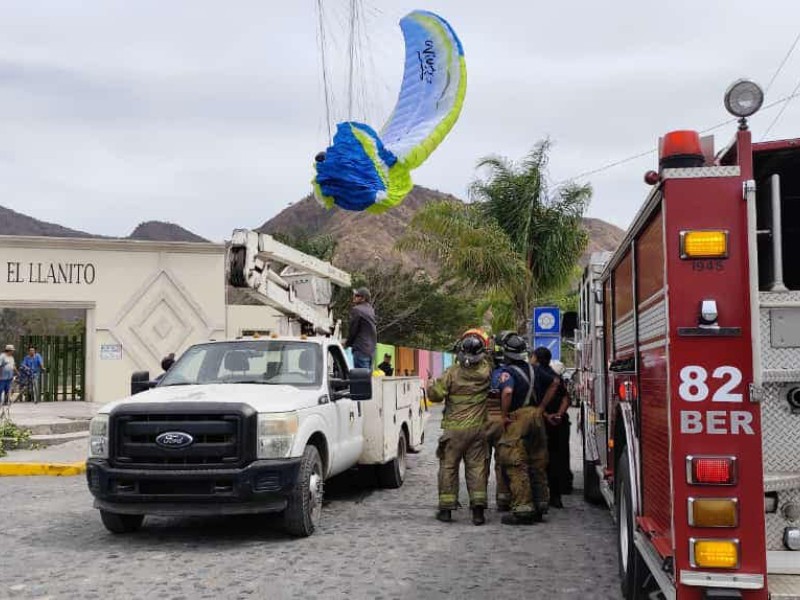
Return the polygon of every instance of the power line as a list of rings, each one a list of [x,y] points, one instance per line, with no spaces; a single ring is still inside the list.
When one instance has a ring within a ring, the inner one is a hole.
[[[558,185],[577,179],[596,174],[628,162],[647,156],[656,152],[656,148],[622,159],[618,160],[595,169],[580,174],[577,176],[561,181]],[[765,106],[760,110],[766,110],[782,102],[786,102],[779,113],[776,116],[765,132],[762,140],[766,137],[774,125],[783,113],[790,100],[797,96],[800,89],[800,81],[790,95]],[[786,64],[793,53],[800,39],[800,34],[799,32],[768,83],[765,92],[765,96]],[[734,122],[738,120],[737,118],[731,118],[699,132],[701,134],[710,132]]]
[[[562,185],[569,182],[602,172],[649,155],[654,153],[658,150],[655,148],[621,159],[617,160],[586,172],[583,172],[578,175],[565,179],[555,185]],[[800,82],[791,94],[762,107],[761,111],[768,110],[782,103],[786,103],[796,97],[800,95]],[[731,118],[698,132],[702,134],[711,132],[725,126],[736,122],[739,118]],[[773,122],[781,115],[779,114]],[[785,104],[781,112],[785,109]]]
[[[800,90],[800,80],[797,84],[793,90],[791,95],[784,100],[782,99],[783,105],[778,113],[767,128],[764,133],[762,137],[762,141],[765,139],[774,126],[778,121],[788,106],[792,98],[796,96]]]
[[[765,90],[765,94],[768,92],[780,73],[783,68],[795,49],[795,48],[800,40],[800,34],[799,32],[794,41],[779,65],[769,82]]]

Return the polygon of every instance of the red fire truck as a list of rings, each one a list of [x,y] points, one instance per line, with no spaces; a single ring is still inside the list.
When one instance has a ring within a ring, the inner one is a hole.
[[[746,119],[760,107],[764,96],[756,84],[742,80],[730,87],[725,97],[727,110],[741,118],[733,143],[715,154],[712,140],[689,130],[669,133],[659,141],[659,171],[650,171],[645,178],[652,188],[620,247],[612,254],[595,254],[583,274],[576,340],[584,458],[584,494],[589,501],[606,501],[617,521],[619,566],[623,596],[628,599],[664,596],[681,600],[800,598],[800,227],[800,139],[753,143]]]

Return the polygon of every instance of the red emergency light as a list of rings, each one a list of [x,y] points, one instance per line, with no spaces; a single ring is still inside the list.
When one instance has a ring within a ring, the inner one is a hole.
[[[735,482],[735,457],[688,457],[688,465],[687,474],[689,478],[689,483],[705,485],[733,485]]]
[[[689,130],[680,130],[667,133],[661,141],[659,167],[664,168],[686,168],[701,167],[705,164],[705,160],[700,139],[698,132]]]

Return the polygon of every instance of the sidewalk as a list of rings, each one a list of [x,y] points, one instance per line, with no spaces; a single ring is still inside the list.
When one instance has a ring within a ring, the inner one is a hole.
[[[84,462],[88,452],[88,422],[103,404],[86,402],[43,402],[38,404],[26,403],[18,403],[11,406],[11,419],[17,426],[32,430],[35,435],[59,434],[75,438],[70,441],[33,450],[24,449],[18,450],[8,450],[6,457],[0,457],[0,474],[11,469],[12,464],[23,464],[28,466],[19,470],[27,474],[36,469],[46,470],[53,465],[75,464]]]

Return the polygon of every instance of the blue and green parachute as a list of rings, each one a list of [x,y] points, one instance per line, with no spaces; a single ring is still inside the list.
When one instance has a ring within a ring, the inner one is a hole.
[[[413,187],[410,171],[420,166],[444,139],[459,117],[466,93],[466,65],[461,42],[447,21],[428,11],[413,11],[400,21],[406,48],[405,69],[398,101],[390,118],[379,134],[366,124],[351,121],[338,123],[332,146],[317,156],[313,184],[315,196],[328,209],[335,205],[348,210],[380,213],[400,204]]]

